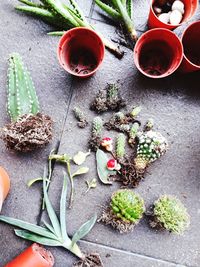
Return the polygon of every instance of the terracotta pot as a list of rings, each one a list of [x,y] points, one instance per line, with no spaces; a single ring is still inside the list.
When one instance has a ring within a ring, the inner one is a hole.
[[[179,69],[180,71],[185,73],[190,72],[199,71],[200,69],[200,20],[189,25],[184,32],[181,39],[183,45],[184,53],[183,60],[181,65]]]
[[[158,17],[155,13],[153,7],[153,6],[156,1],[157,0],[151,0],[150,5],[150,9],[148,21],[148,25],[150,29],[153,28],[163,28],[172,30],[179,26],[184,22],[188,21],[194,14],[198,7],[198,0],[180,0],[184,3],[185,7],[185,12],[182,20],[181,23],[176,25],[168,24],[161,22]]]
[[[148,31],[141,36],[137,42],[134,49],[134,59],[137,69],[146,76],[152,78],[161,78],[166,77],[170,75],[178,68],[181,63],[183,56],[183,48],[181,43],[178,37],[172,32],[170,30],[158,28],[159,29],[153,29]]]
[[[102,40],[97,33],[90,29],[82,27],[77,27],[79,28],[74,28],[66,32],[61,38],[59,42],[58,49],[58,59],[62,67],[68,72],[73,75],[84,78],[88,77],[94,74],[100,66],[104,58],[105,48]]]
[[[3,204],[3,202],[7,196],[10,189],[10,179],[8,174],[4,168],[0,166],[0,212]]]
[[[29,247],[25,250],[19,255],[9,263],[4,266],[5,267],[52,267],[54,264],[54,258],[52,254],[41,246],[35,243],[33,245]]]

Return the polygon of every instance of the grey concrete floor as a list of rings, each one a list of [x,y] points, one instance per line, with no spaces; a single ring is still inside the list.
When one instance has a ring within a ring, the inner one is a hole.
[[[184,202],[191,216],[191,228],[182,236],[176,236],[172,234],[156,232],[150,229],[145,219],[139,224],[131,234],[125,235],[120,235],[108,227],[98,223],[92,231],[80,244],[84,251],[99,251],[106,267],[170,267],[177,266],[200,267],[200,261],[200,156],[200,119],[199,112],[200,98],[199,83],[200,73],[181,75],[177,73],[166,79],[160,80],[150,80],[139,74],[133,63],[133,56],[131,51],[126,49],[125,57],[120,61],[106,51],[105,59],[101,68],[92,78],[85,80],[78,80],[67,74],[59,65],[56,57],[57,37],[50,37],[45,34],[53,28],[40,21],[18,13],[13,8],[17,1],[13,0],[2,0],[0,12],[1,21],[0,26],[1,41],[0,56],[0,82],[1,86],[0,111],[0,125],[4,125],[8,120],[5,103],[6,99],[6,83],[7,61],[10,52],[19,52],[22,56],[31,73],[35,83],[43,112],[49,114],[55,121],[55,135],[52,144],[40,151],[25,155],[11,153],[5,149],[4,144],[0,142],[1,156],[1,165],[7,169],[10,175],[12,184],[11,190],[2,210],[2,214],[26,220],[33,223],[40,223],[41,184],[36,184],[30,190],[26,184],[27,180],[41,175],[49,152],[60,140],[59,153],[68,153],[73,155],[79,150],[87,150],[87,142],[90,131],[89,127],[83,130],[78,129],[71,109],[78,104],[88,115],[90,122],[95,114],[88,109],[90,102],[97,91],[105,86],[107,82],[115,82],[120,79],[122,86],[122,93],[129,103],[129,108],[135,105],[141,105],[143,109],[140,117],[143,122],[151,116],[155,121],[156,128],[168,138],[170,145],[170,149],[162,159],[151,166],[144,182],[135,190],[144,197],[147,207],[161,194],[166,193],[175,194]],[[75,181],[76,193],[73,209],[68,212],[67,222],[69,234],[72,235],[79,226],[93,215],[95,211],[100,211],[100,206],[107,203],[112,193],[120,185],[106,186],[99,183],[96,189],[90,191],[87,195],[83,194],[86,190],[85,179],[96,177],[96,173],[94,165],[94,155],[90,155],[86,163],[90,168],[89,174]],[[14,236],[13,228],[0,223],[0,267],[22,251],[29,243]],[[78,1],[93,24],[104,34],[109,38],[115,36],[115,28],[99,13],[99,9],[90,0]],[[148,0],[135,1],[134,21],[139,34],[145,31],[149,4]],[[62,180],[62,167],[55,165],[53,180],[50,189],[50,196],[57,210]],[[71,266],[76,259],[68,252],[58,249],[51,249],[56,259],[56,267]],[[186,24],[175,32],[180,35]],[[194,19],[200,19],[199,9]],[[105,114],[102,118],[106,119],[111,114]]]

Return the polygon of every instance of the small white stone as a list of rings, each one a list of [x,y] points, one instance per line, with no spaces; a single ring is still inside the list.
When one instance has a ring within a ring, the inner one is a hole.
[[[161,13],[163,14],[159,15],[159,17],[158,17],[161,22],[168,24],[170,19],[170,14],[168,13]]]
[[[171,14],[170,15],[170,24],[175,25],[179,24],[180,23],[182,19],[182,15],[180,11],[176,10],[173,10]]]
[[[184,12],[184,3],[181,1],[180,0],[176,0],[176,2],[175,0],[172,6],[172,11],[176,10],[180,11],[180,12],[183,16]]]

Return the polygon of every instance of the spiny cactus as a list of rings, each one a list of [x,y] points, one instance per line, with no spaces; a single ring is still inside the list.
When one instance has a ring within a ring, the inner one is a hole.
[[[139,126],[138,122],[137,122],[133,123],[133,124],[130,129],[129,134],[129,139],[128,141],[130,145],[134,145],[135,144],[135,140],[138,132]]]
[[[187,211],[187,210],[180,200],[173,196],[167,195],[162,195],[154,204],[153,214],[154,216],[154,221],[150,223],[152,227],[157,227],[157,226],[165,229],[176,234],[181,234],[189,227],[190,221],[190,217]]]
[[[145,132],[146,131],[149,131],[153,129],[154,125],[154,120],[151,118],[149,118],[144,127]]]
[[[130,111],[130,116],[133,118],[137,117],[138,115],[141,111],[142,110],[140,106],[136,106],[138,107],[133,108],[131,112]]]
[[[151,163],[158,159],[163,155],[164,155],[168,147],[167,140],[159,133],[151,130],[151,131],[146,132],[138,134],[137,156],[134,160],[135,166],[137,170],[141,170],[142,171]]]
[[[100,221],[110,225],[118,230],[122,233],[129,232],[133,230],[135,225],[138,224],[143,215],[145,211],[144,201],[139,195],[128,189],[122,189],[117,191],[112,195],[111,200],[110,207],[103,211]]]
[[[78,121],[77,125],[81,128],[85,128],[88,124],[88,122],[86,116],[80,109],[81,108],[76,107],[73,109],[75,117]]]
[[[12,149],[19,151],[26,152],[45,145],[52,139],[52,125],[53,123],[50,117],[39,113],[39,104],[34,85],[32,80],[30,74],[24,66],[21,58],[19,54],[13,53],[9,58],[8,81],[8,87],[7,85],[8,94],[7,107],[8,113],[11,119],[11,123],[2,128],[2,133],[1,138],[5,141],[7,148]]]
[[[89,145],[92,151],[96,151],[99,147],[101,143],[101,137],[102,133],[103,123],[102,119],[100,117],[96,117],[93,119],[92,128],[91,137],[89,143]]]
[[[117,136],[116,145],[116,157],[118,160],[122,160],[124,158],[125,154],[125,146],[126,138],[124,134],[122,133],[121,133]]]

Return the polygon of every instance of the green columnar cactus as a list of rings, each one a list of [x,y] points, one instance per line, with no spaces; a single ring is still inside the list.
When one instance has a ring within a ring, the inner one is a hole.
[[[91,150],[96,151],[99,147],[101,143],[101,137],[102,133],[103,123],[102,119],[99,117],[95,117],[92,124],[92,130],[91,137],[89,143],[89,147],[90,145]]]
[[[2,131],[2,139],[6,142],[6,146],[11,149],[24,152],[30,151],[38,147],[41,147],[49,142],[52,138],[52,121],[50,117],[39,113],[39,104],[34,85],[32,80],[30,74],[24,66],[21,58],[19,54],[13,53],[9,58],[8,81],[8,94],[7,107],[8,113],[11,119],[11,123],[5,126]]]
[[[185,207],[180,200],[173,196],[167,195],[163,195],[154,203],[154,207],[153,214],[157,223],[155,223],[155,227],[159,224],[167,230],[176,234],[181,234],[189,227],[190,221],[190,217]]]
[[[118,160],[122,160],[124,158],[125,154],[125,146],[126,138],[124,134],[122,133],[120,133],[117,138],[116,145],[116,156]]]
[[[142,217],[145,210],[144,203],[143,199],[138,195],[131,190],[127,189],[122,189],[117,191],[112,195],[111,200],[111,208],[115,215],[123,221],[129,223],[133,224],[137,224],[140,220]]]
[[[85,128],[88,124],[88,122],[86,116],[80,109],[81,108],[76,107],[73,109],[75,117],[78,121],[77,125],[81,128]]]
[[[139,113],[140,113],[142,108],[140,106],[136,106],[138,107],[133,108],[131,112],[130,111],[130,116],[133,118],[137,117]]]
[[[144,171],[147,166],[162,156],[166,151],[168,147],[167,140],[159,133],[151,130],[151,131],[146,132],[138,134],[138,138],[137,155],[135,159],[134,160],[135,166],[137,170]]]
[[[128,141],[130,145],[134,145],[135,144],[135,140],[138,132],[139,126],[138,122],[137,122],[133,123],[133,124],[130,129],[129,134],[129,139]]]

